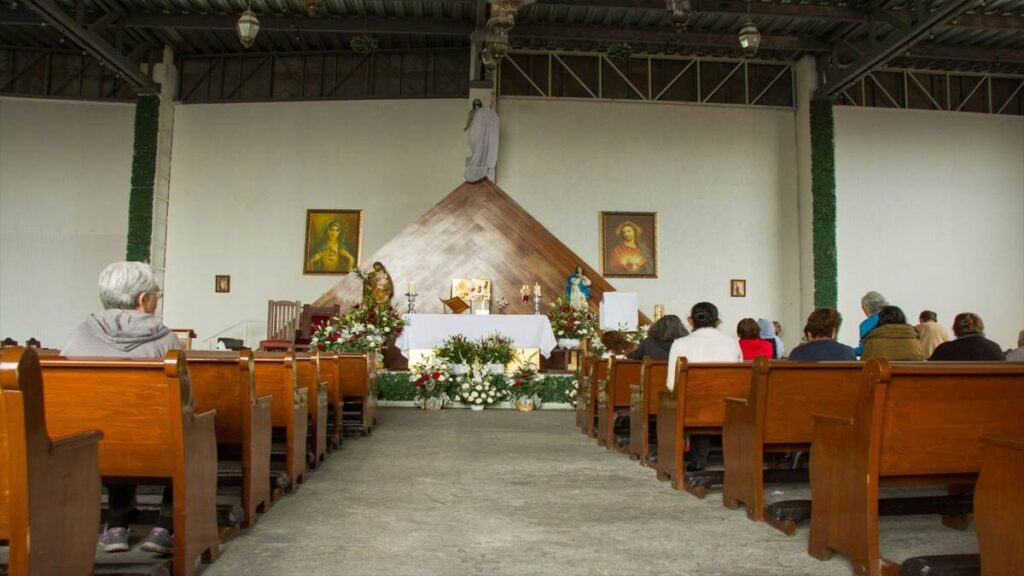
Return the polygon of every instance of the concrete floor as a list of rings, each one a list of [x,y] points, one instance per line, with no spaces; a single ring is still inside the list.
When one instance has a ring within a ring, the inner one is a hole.
[[[249,530],[223,546],[221,559],[201,572],[203,576],[318,575],[598,575],[671,574],[721,576],[772,575],[849,575],[849,563],[839,555],[824,563],[806,554],[807,527],[790,538],[763,524],[749,522],[742,511],[724,509],[717,489],[702,501],[656,480],[653,472],[622,455],[600,448],[574,428],[574,413],[567,411],[512,412],[507,410],[422,412],[411,409],[382,410],[379,426],[370,438],[350,439],[294,494],[283,498]],[[895,560],[921,554],[977,551],[972,530],[959,532],[942,527],[937,517],[882,519],[883,553]],[[801,489],[783,487],[787,498],[798,496]]]

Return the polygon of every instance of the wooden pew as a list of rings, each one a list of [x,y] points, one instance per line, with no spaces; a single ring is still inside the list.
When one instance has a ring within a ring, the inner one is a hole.
[[[378,391],[377,376],[378,366],[375,354],[352,354],[342,353],[337,355],[338,361],[340,392],[343,399],[343,413],[351,416],[344,426],[358,431],[362,435],[368,435],[377,424],[377,401]]]
[[[724,423],[725,397],[743,397],[749,388],[751,373],[751,363],[690,363],[684,358],[679,358],[675,370],[675,386],[673,390],[660,393],[657,419],[658,459],[655,468],[659,480],[670,480],[674,488],[687,491],[700,498],[704,497],[707,486],[720,483],[722,474],[718,472],[699,472],[701,481],[688,477],[683,461],[686,433],[718,435]]]
[[[300,390],[307,390],[309,421],[310,425],[309,434],[309,452],[312,456],[310,463],[310,468],[315,468],[325,460],[327,451],[327,440],[328,402],[326,387],[322,384],[319,372],[319,358],[305,353],[297,353],[295,359],[297,370],[297,382]]]
[[[585,401],[587,385],[589,378],[589,371],[591,364],[591,356],[584,354],[577,364],[577,382],[576,425],[582,432],[584,427]]]
[[[873,576],[895,573],[898,566],[880,556],[878,535],[879,483],[920,484],[945,484],[955,490],[974,482],[981,465],[982,448],[979,440],[982,435],[1024,436],[1024,363],[995,362],[991,363],[914,363],[891,365],[885,360],[871,359],[863,372],[852,416],[815,414],[810,466],[813,507],[808,553],[822,561],[836,551],[850,557],[854,574]],[[961,527],[960,518],[944,518],[944,523]]]
[[[1024,516],[1024,492],[1021,488],[1021,481],[1024,477],[1024,437],[1018,436],[1014,438],[987,436],[982,438],[983,450],[981,472],[975,489],[974,504],[974,520],[981,558],[982,576],[995,576],[1019,572],[1024,565],[1024,530],[1021,523]]]
[[[588,404],[585,408],[586,412],[584,426],[585,424],[585,432],[589,437],[597,439],[598,435],[598,401],[601,389],[606,381],[608,373],[608,360],[595,357],[590,379],[588,383]]]
[[[306,442],[308,426],[308,391],[298,387],[298,374],[292,353],[266,352],[256,352],[254,358],[256,391],[259,396],[270,395],[272,399],[271,419],[272,427],[284,430],[286,439],[285,454],[285,471],[288,476],[287,491],[293,491],[299,483],[303,482],[306,471]]]
[[[595,376],[597,363],[599,362],[599,358],[592,356],[586,356],[582,362],[582,378],[577,400],[577,424],[583,434],[589,436],[595,416],[594,408],[592,403],[591,383]]]
[[[55,434],[65,434],[89,428],[101,429],[105,437],[99,444],[99,471],[104,478],[137,480],[144,483],[156,478],[170,480],[174,497],[173,512],[174,532],[173,572],[180,576],[194,573],[196,559],[201,556],[206,564],[214,561],[219,553],[216,502],[217,458],[214,411],[196,414],[194,397],[184,353],[173,349],[164,359],[136,360],[101,358],[46,358],[41,360],[44,379],[47,420]]]
[[[771,525],[792,536],[795,530],[795,520],[778,521],[765,509],[763,488],[765,483],[764,452],[809,451],[813,432],[813,414],[820,412],[845,415],[851,415],[859,386],[860,375],[864,364],[859,362],[804,362],[772,361],[763,356],[754,360],[749,390],[745,398],[726,398],[723,444],[726,471],[723,488],[723,504],[731,509],[743,504],[750,519],[758,521],[767,519]],[[803,475],[803,471],[791,471],[800,473],[785,479],[792,481]]]
[[[188,366],[196,399],[196,410],[201,412],[216,410],[215,426],[218,445],[237,447],[241,453],[243,526],[248,526],[255,522],[258,513],[265,513],[271,505],[270,476],[271,429],[271,396],[257,397],[252,351],[245,350],[240,352],[221,352],[191,351],[187,353]]]
[[[342,436],[342,416],[343,400],[341,393],[339,363],[336,354],[319,354],[319,372],[326,389],[328,410],[330,415],[327,426],[328,448],[333,450],[341,446]]]
[[[667,361],[657,361],[645,356],[641,369],[640,384],[631,388],[630,411],[630,435],[629,454],[631,459],[638,460],[642,465],[650,466],[648,455],[650,454],[650,421],[656,418],[659,406],[659,392],[667,392]]]
[[[608,360],[608,376],[600,387],[598,399],[598,444],[605,446],[609,451],[618,448],[614,432],[615,422],[620,413],[628,413],[630,402],[630,387],[639,383],[641,374],[642,361],[621,359],[613,357]]]
[[[98,444],[104,435],[99,431],[82,432],[50,440],[45,412],[42,375],[36,353],[22,348],[5,348],[0,355],[0,509],[0,539],[7,541],[9,549],[7,573],[11,576],[45,576],[54,574],[82,576],[92,573],[100,515],[100,477],[98,459]]]

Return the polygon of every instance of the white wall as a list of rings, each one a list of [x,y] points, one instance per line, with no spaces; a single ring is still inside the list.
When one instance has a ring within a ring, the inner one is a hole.
[[[382,100],[372,101],[186,105],[176,107],[171,182],[164,316],[169,324],[196,328],[201,343],[242,320],[265,321],[267,299],[301,299],[305,304],[316,299],[339,279],[335,276],[303,276],[302,269],[306,209],[362,209],[364,219],[362,252],[364,259],[459,185],[467,152],[463,128],[468,107],[465,100]],[[214,294],[214,275],[231,274],[231,293]],[[224,335],[241,338],[239,329]]]
[[[913,324],[922,308],[937,311],[941,323],[949,327],[956,313],[967,311],[978,313],[986,323],[988,336],[1006,348],[1015,345],[1017,332],[1024,327],[1024,118],[836,107],[839,288],[840,308],[846,320],[841,339],[855,343],[857,324],[863,319],[858,299],[868,290],[877,290],[903,309]]]
[[[125,258],[133,132],[134,105],[7,99],[0,99],[0,338],[12,337],[22,342],[31,337],[39,338],[46,347],[61,347],[72,329],[92,311],[101,310],[95,286],[99,273],[108,263]]]
[[[800,300],[797,201],[798,188],[794,114],[788,110],[576,101],[545,101],[506,98],[501,101],[502,137],[498,184],[590,264],[599,270],[599,215],[601,211],[652,211],[658,213],[659,279],[610,279],[617,289],[639,292],[642,309],[650,314],[656,303],[685,319],[691,305],[705,299],[719,306],[724,329],[731,332],[742,317],[778,319],[783,323],[787,349],[799,342]],[[734,278],[747,279],[748,298],[730,298],[729,281]]]

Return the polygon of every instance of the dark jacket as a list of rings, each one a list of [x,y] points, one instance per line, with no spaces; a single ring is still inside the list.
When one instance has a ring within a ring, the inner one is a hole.
[[[854,349],[835,340],[830,339],[828,340],[817,340],[801,344],[791,351],[789,360],[796,361],[854,361],[857,359]]]
[[[645,356],[649,356],[654,360],[668,360],[669,354],[673,341],[671,340],[658,340],[649,336],[643,340],[639,346],[629,355],[629,359],[638,360],[642,360]]]
[[[934,351],[929,360],[934,361],[1002,361],[1006,359],[1003,352],[998,344],[987,339],[982,334],[976,334],[961,337],[955,340],[940,344]]]
[[[892,361],[915,361],[924,360],[921,346],[916,330],[908,324],[886,324],[873,329],[864,337],[864,349],[861,357],[864,361],[873,358],[882,358]]]

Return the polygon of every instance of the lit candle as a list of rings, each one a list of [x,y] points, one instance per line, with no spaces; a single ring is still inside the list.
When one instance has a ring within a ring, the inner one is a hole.
[[[539,283],[535,283],[534,288],[534,295],[537,296],[541,296],[541,287]]]
[[[415,294],[415,283],[412,281],[410,281],[408,290],[410,294]]]

